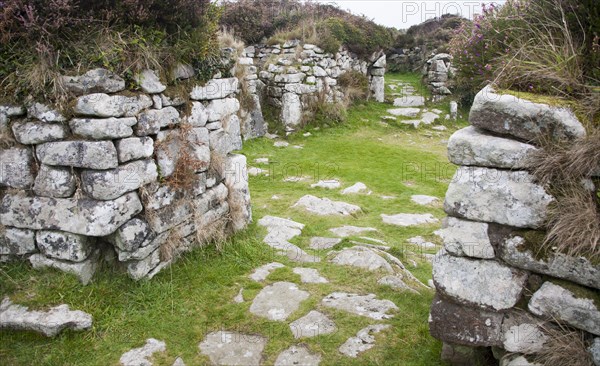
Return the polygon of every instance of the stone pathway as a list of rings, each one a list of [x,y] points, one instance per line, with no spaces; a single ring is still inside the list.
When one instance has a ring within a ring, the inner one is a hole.
[[[288,282],[277,282],[264,288],[255,298],[250,308],[251,313],[261,317],[276,321],[284,321],[295,311],[299,308],[301,302],[307,299],[310,295],[307,291],[300,290],[296,284]]]
[[[362,211],[359,206],[354,205],[343,202],[333,201],[327,198],[320,198],[310,195],[305,195],[296,202],[292,207],[302,207],[312,213],[325,216],[330,215],[340,215],[347,216]]]

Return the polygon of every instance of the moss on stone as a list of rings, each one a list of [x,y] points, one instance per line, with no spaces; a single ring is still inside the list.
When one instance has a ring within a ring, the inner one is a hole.
[[[600,310],[600,291],[577,285],[571,282],[564,280],[552,278],[548,281],[567,290],[573,293],[574,297],[578,299],[587,299],[592,300],[597,309]]]

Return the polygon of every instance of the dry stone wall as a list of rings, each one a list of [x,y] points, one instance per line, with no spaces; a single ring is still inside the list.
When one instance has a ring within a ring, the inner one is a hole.
[[[340,102],[345,99],[345,92],[338,82],[339,77],[346,72],[353,70],[369,76],[371,94],[375,100],[383,102],[384,92],[385,55],[375,54],[371,61],[360,60],[356,56],[345,50],[341,50],[334,55],[326,52],[313,44],[303,44],[297,40],[291,40],[281,44],[276,44],[271,46],[261,45],[252,46],[246,49],[246,64],[253,65],[258,68],[258,80],[254,84],[258,93],[262,96],[261,103],[276,109],[280,120],[288,133],[296,131],[311,110],[310,105],[317,102],[320,97],[329,103]]]
[[[542,135],[565,139],[573,139],[585,135],[585,129],[570,110],[531,102],[509,95],[499,95],[490,87],[485,87],[476,97],[470,113],[471,126],[457,132],[449,139],[448,152],[450,161],[460,166],[446,193],[445,210],[449,216],[440,234],[444,242],[444,248],[435,258],[433,264],[433,279],[437,293],[432,305],[430,317],[430,334],[444,342],[443,358],[455,365],[493,364],[508,365],[533,365],[532,357],[550,347],[545,329],[556,327],[556,321],[584,332],[590,354],[600,355],[600,305],[598,294],[600,287],[600,265],[582,257],[578,258],[552,252],[541,254],[538,248],[545,235],[541,229],[548,214],[548,208],[555,200],[546,187],[535,181],[529,171],[532,155],[538,148],[531,141]]]
[[[122,268],[134,279],[151,277],[182,253],[218,234],[242,229],[251,218],[245,156],[232,154],[242,147],[239,98],[240,83],[237,78],[214,78],[204,85],[197,85],[186,95],[172,93],[154,71],[147,70],[136,76],[140,90],[128,91],[123,79],[107,70],[97,69],[78,76],[64,76],[64,83],[74,97],[68,108],[59,110],[43,103],[29,102],[19,105],[0,105],[0,127],[2,134],[0,185],[2,194],[0,208],[0,261],[28,259],[35,269],[49,267],[76,274],[84,284],[89,282],[102,259]],[[173,73],[179,80],[194,76],[194,69],[180,64]]]

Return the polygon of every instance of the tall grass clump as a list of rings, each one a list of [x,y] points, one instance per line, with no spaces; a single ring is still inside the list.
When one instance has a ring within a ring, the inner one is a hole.
[[[468,91],[475,92],[488,83],[493,82],[502,88],[576,98],[581,98],[592,93],[597,93],[600,80],[600,2],[593,0],[508,0],[503,6],[483,5],[481,15],[475,16],[473,22],[461,24],[450,44],[460,84]]]
[[[38,95],[51,99],[61,88],[59,75],[81,72],[94,67],[105,67],[131,80],[133,74],[143,68],[152,68],[165,75],[176,62],[185,62],[197,68],[200,75],[205,75],[202,69],[209,67],[219,59],[217,39],[219,8],[208,0],[8,0],[1,2],[0,15],[0,84],[4,98]]]

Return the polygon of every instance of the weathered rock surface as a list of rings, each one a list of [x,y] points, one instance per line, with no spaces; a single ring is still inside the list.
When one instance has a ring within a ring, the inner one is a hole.
[[[22,189],[28,189],[34,182],[35,177],[33,156],[30,149],[26,148],[14,147],[15,148],[4,149],[0,149],[0,161],[2,165],[2,170],[0,173],[0,186]]]
[[[498,246],[499,257],[508,264],[515,267],[525,269],[530,271],[549,275],[553,277],[565,279],[589,287],[600,289],[600,265],[595,265],[586,258],[582,257],[574,257],[559,253],[552,253],[546,254],[544,259],[538,259],[536,254],[528,244],[526,239],[518,235],[514,235],[501,240]]]
[[[431,196],[423,195],[414,195],[412,196],[411,197],[411,201],[419,205],[424,205],[422,206],[430,205],[439,201],[439,198]]]
[[[35,243],[35,232],[31,230],[26,230],[8,227],[5,227],[0,233],[0,255],[14,256],[27,255],[25,254],[35,253],[37,250]]]
[[[56,259],[48,258],[40,254],[35,254],[28,258],[34,269],[42,269],[51,268],[75,275],[83,285],[87,285],[91,280],[97,269],[100,253],[98,250],[93,253],[85,260],[81,262],[68,262]]]
[[[118,164],[117,153],[115,146],[111,141],[99,141],[95,142],[89,141],[62,141],[58,142],[51,142],[38,145],[36,149],[36,153],[39,161],[44,164],[55,166],[68,166],[80,168],[95,169],[100,170],[116,168]]]
[[[316,269],[310,268],[294,268],[293,271],[296,274],[300,275],[302,283],[313,283],[311,284],[320,283],[327,283],[329,282],[326,278],[322,277]]]
[[[112,118],[102,119],[78,118],[72,119],[69,123],[72,132],[76,135],[86,138],[97,140],[105,140],[122,138],[131,136],[133,132],[132,126],[136,125],[137,119],[133,117],[127,118]]]
[[[528,309],[534,314],[540,316],[549,317],[555,320],[564,322],[574,327],[587,331],[596,335],[600,335],[600,312],[599,307],[592,296],[588,297],[585,292],[582,294],[576,294],[567,289],[550,282],[545,282],[540,289],[534,293],[528,305]]]
[[[309,293],[299,289],[297,285],[289,282],[277,282],[266,287],[257,295],[249,309],[252,314],[275,321],[284,321],[294,312],[299,308],[300,303],[309,298]]]
[[[235,232],[242,230],[252,221],[252,213],[251,200],[247,168],[247,160],[245,156],[240,154],[231,154],[227,156],[225,163],[225,173],[224,181],[229,191],[228,199],[232,207],[236,207],[235,215],[231,215],[231,219],[230,223],[232,228]]]
[[[497,133],[511,136],[528,141],[533,140],[542,135],[549,135],[557,139],[572,139],[585,136],[585,129],[570,109],[556,107],[535,103],[510,95],[499,95],[488,85],[480,91],[476,96],[470,111],[469,122],[474,126]]]
[[[353,185],[342,190],[341,194],[345,195],[352,194],[359,194],[361,193],[370,194],[371,192],[365,184],[361,182],[358,182]]]
[[[74,193],[76,188],[76,183],[74,175],[71,168],[65,167],[54,167],[47,165],[41,165],[33,187],[35,194],[42,197],[65,198],[71,197]]]
[[[306,346],[293,346],[280,353],[275,362],[274,366],[289,366],[293,365],[312,366],[318,366],[321,360],[321,356],[316,354],[311,353]]]
[[[281,120],[284,125],[289,128],[294,128],[298,126],[302,120],[302,105],[299,94],[287,92],[283,94],[282,99]]]
[[[290,328],[296,339],[308,337],[314,337],[322,335],[329,334],[336,332],[337,328],[334,322],[330,320],[327,316],[318,311],[312,310],[306,315],[289,324]]]
[[[425,98],[421,96],[404,96],[400,98],[396,98],[394,101],[394,106],[399,107],[418,107],[423,106],[425,102]]]
[[[365,269],[371,271],[381,271],[390,273],[394,272],[392,267],[385,259],[369,248],[362,246],[355,246],[350,248],[346,248],[338,252],[332,252],[333,258],[329,261],[334,264],[350,266]]]
[[[177,125],[181,121],[179,112],[173,107],[168,107],[158,110],[148,110],[142,113],[137,117],[138,123],[135,127],[135,134],[138,136],[146,136],[156,134],[158,134],[161,128]]]
[[[529,354],[536,354],[544,348],[544,344],[549,340],[544,331],[545,324],[540,319],[536,319],[532,316],[524,312],[517,312],[505,314],[502,326],[503,340],[503,348],[507,351],[512,353]]]
[[[485,168],[461,167],[457,171],[448,189],[444,206],[446,212],[451,215],[473,220],[491,222],[522,228],[536,228],[542,225],[546,218],[546,212],[548,205],[555,200],[542,186],[533,182],[533,177],[525,171],[508,171]]]
[[[588,349],[589,352],[592,357],[592,360],[596,366],[600,365],[600,338],[596,337]]]
[[[277,251],[278,254],[285,255],[291,260],[301,262],[319,262],[320,258],[309,255],[303,250],[297,246],[289,242],[290,239],[301,234],[304,225],[293,221],[271,216],[265,216],[258,221],[259,225],[267,228],[268,233],[263,241],[268,245]]]
[[[262,358],[262,353],[267,343],[267,339],[261,336],[225,331],[219,331],[208,334],[203,342],[198,345],[201,353],[209,357],[212,364],[217,365],[233,365],[260,366]]]
[[[269,276],[271,272],[277,269],[286,267],[282,264],[277,262],[273,262],[273,263],[266,264],[260,267],[256,268],[252,274],[248,277],[255,281],[260,282],[264,281]]]
[[[391,300],[383,300],[377,299],[375,294],[362,295],[339,292],[334,292],[324,298],[321,303],[325,306],[342,310],[358,315],[367,317],[378,320],[392,318],[394,315],[389,314],[388,312],[399,309]]]
[[[421,112],[421,108],[412,108],[408,107],[406,108],[402,108],[388,109],[387,112],[388,113],[393,116],[412,117],[417,117],[417,115]]]
[[[207,107],[208,113],[208,122],[220,121],[224,118],[230,115],[237,113],[240,108],[240,104],[237,98],[226,98],[224,99],[219,99],[213,100],[209,103]]]
[[[333,201],[327,198],[320,198],[310,195],[305,195],[298,200],[292,207],[303,207],[310,212],[319,215],[340,215],[347,216],[361,211],[359,206],[354,205],[343,202]]]
[[[208,81],[206,85],[202,87],[198,86],[194,87],[190,94],[190,98],[194,100],[205,100],[222,99],[227,97],[237,92],[239,86],[239,82],[237,78],[233,77],[234,78],[214,79]]]
[[[114,117],[133,117],[143,110],[148,108],[153,105],[152,99],[146,95],[139,95],[134,97],[130,97],[118,95],[111,96],[103,93],[97,93],[78,97],[74,110],[77,115],[101,117],[103,118]]]
[[[463,256],[486,259],[491,259],[495,258],[495,252],[488,235],[488,224],[484,223],[464,220],[452,217],[446,218],[446,227],[438,231],[439,236],[441,236],[444,242],[444,247],[447,252],[455,256]]]
[[[378,324],[374,325],[371,325],[367,327],[360,330],[355,337],[351,337],[343,344],[339,348],[339,352],[349,357],[356,358],[359,354],[364,352],[370,349],[375,346],[375,339],[374,335],[384,330],[388,329],[391,325]]]
[[[522,355],[516,354],[508,354],[504,356],[503,356],[501,360],[500,361],[500,366],[542,366],[541,364],[532,362]]]
[[[418,294],[418,292],[413,289],[405,283],[401,277],[397,275],[392,275],[386,276],[376,282],[380,285],[388,286],[395,290],[400,291],[407,291]]]
[[[434,249],[437,247],[434,243],[426,241],[423,237],[419,236],[414,237],[410,238],[406,241],[408,242],[423,249]]]
[[[329,231],[338,236],[343,238],[358,235],[362,233],[368,232],[372,232],[377,231],[377,229],[369,227],[344,226],[336,228],[329,229],[331,230]]]
[[[59,140],[64,138],[68,135],[65,126],[60,123],[51,123],[32,121],[18,121],[12,124],[12,130],[16,140],[21,144],[30,145],[39,144]]]
[[[474,260],[463,257],[454,257],[442,250],[433,260],[433,279],[437,290],[459,301],[477,306],[488,307],[498,310],[508,309],[514,306],[520,299],[527,277],[527,273],[506,266],[494,261]]]
[[[498,137],[487,134],[473,126],[469,126],[454,133],[450,138],[448,142],[448,156],[451,162],[457,165],[490,167],[495,168],[518,169],[524,169],[529,167],[533,155],[537,152],[537,148],[532,145],[505,138]]]
[[[85,74],[77,76],[62,76],[62,78],[65,88],[70,92],[76,95],[80,95],[92,93],[115,93],[125,89],[125,81],[119,76],[108,70],[100,68],[98,68],[86,72]]]
[[[469,308],[449,301],[442,298],[439,295],[434,298],[430,312],[429,328],[432,336],[445,342],[464,345],[473,347],[478,346],[502,346],[502,327],[503,315],[500,313],[479,309]]]
[[[192,168],[196,173],[207,170],[210,160],[209,135],[207,128],[192,128],[186,133],[182,133],[178,130],[174,130],[160,131],[157,136],[156,143],[156,157],[159,169],[162,177],[170,177],[175,171],[179,161],[184,155],[188,160],[188,164],[193,164],[188,168]]]
[[[133,349],[127,352],[122,355],[119,362],[123,366],[151,366],[154,364],[150,361],[155,353],[159,353],[166,352],[166,346],[165,342],[151,338],[146,340],[146,344],[142,347]]]
[[[392,225],[405,227],[422,225],[427,224],[436,223],[440,221],[431,214],[401,214],[391,215],[381,214],[382,220],[384,223]]]
[[[343,239],[336,238],[316,237],[312,237],[310,243],[310,248],[313,249],[318,250],[322,250],[329,249],[340,243]]]
[[[120,197],[124,194],[136,190],[142,186],[156,181],[158,177],[157,167],[153,159],[140,160],[124,164],[114,169],[101,171],[91,170],[84,170],[81,174],[82,187],[84,192],[91,198],[101,200],[111,200]]]
[[[27,117],[32,119],[36,119],[48,123],[54,123],[63,122],[67,119],[57,110],[53,109],[49,106],[45,104],[35,102],[27,106]]]
[[[115,144],[117,151],[119,163],[124,163],[133,160],[147,158],[152,156],[154,152],[154,140],[149,137],[131,137],[115,141]]]
[[[312,184],[311,183],[311,188],[317,188],[332,189],[336,189],[341,187],[341,183],[339,181],[335,180],[321,180],[316,183]]]
[[[160,79],[155,71],[146,69],[135,75],[135,80],[138,84],[144,93],[153,94],[157,94],[162,92],[166,89],[165,85],[161,83]]]
[[[0,209],[0,220],[4,225],[36,230],[59,230],[84,235],[102,237],[113,233],[122,225],[142,210],[142,205],[136,193],[132,192],[112,201],[99,201],[88,199],[57,199],[41,197],[27,197],[20,195],[8,194],[3,197]]]
[[[81,262],[88,258],[94,248],[94,242],[91,238],[80,235],[65,232],[40,230],[36,234],[36,243],[41,252],[48,257],[63,260],[74,262]]]
[[[60,305],[52,308],[46,312],[38,311],[30,311],[27,307],[11,303],[10,298],[5,298],[0,305],[0,328],[18,330],[32,331],[43,334],[47,337],[53,337],[59,334],[63,330],[67,328],[77,331],[89,330],[92,326],[92,316],[82,311],[71,311],[68,305]]]
[[[150,230],[147,222],[139,218],[133,218],[118,228],[115,233],[108,238],[109,241],[118,248],[123,251],[132,252],[138,249],[144,242],[150,233]]]

